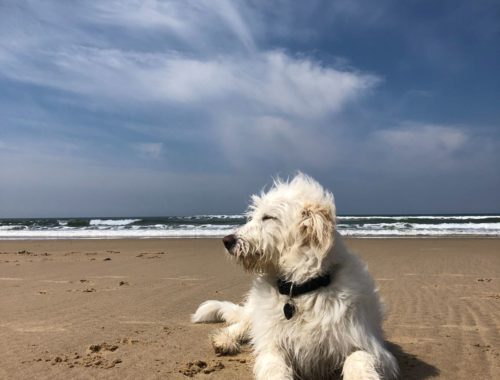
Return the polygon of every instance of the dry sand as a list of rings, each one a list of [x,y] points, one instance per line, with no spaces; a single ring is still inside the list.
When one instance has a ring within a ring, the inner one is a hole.
[[[216,325],[191,325],[188,317],[202,300],[215,299],[239,301],[249,286],[251,277],[225,259],[219,239],[179,240],[161,240],[0,241],[0,378],[5,379],[105,379],[186,379],[188,375],[201,379],[251,379],[252,356],[249,348],[236,357],[216,357],[207,338]],[[390,348],[398,358],[402,371],[402,379],[500,379],[500,239],[356,239],[347,241],[368,263],[389,309],[384,328]]]

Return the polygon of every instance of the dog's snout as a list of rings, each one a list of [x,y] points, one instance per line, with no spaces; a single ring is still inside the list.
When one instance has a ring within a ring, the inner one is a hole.
[[[226,249],[229,251],[236,245],[237,240],[235,235],[233,234],[229,235],[228,235],[223,238],[223,243]]]

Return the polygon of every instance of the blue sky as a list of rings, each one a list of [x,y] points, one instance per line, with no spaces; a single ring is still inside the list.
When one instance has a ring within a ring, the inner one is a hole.
[[[0,0],[0,217],[161,215],[241,212],[251,193],[260,190],[274,175],[289,176],[299,169],[317,178],[335,193],[339,213],[457,213],[500,212],[500,6],[497,1],[385,1],[354,0],[297,2],[204,0],[198,1],[38,1]]]

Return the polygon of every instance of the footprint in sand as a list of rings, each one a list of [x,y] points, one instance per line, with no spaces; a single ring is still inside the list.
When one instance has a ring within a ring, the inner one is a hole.
[[[106,356],[113,354],[120,347],[117,345],[113,345],[103,342],[105,343],[91,345],[87,348],[84,357],[75,352],[74,354],[57,356],[51,359],[45,359],[46,362],[51,362],[52,365],[65,364],[70,368],[77,366],[99,368],[109,369],[115,367],[117,364],[122,363],[122,359],[118,358],[111,359]],[[42,358],[35,358],[34,361],[42,361]]]
[[[22,251],[18,251],[17,254],[24,255],[33,255],[33,252],[32,252],[25,250],[20,250]]]
[[[100,344],[93,344],[88,347],[86,351],[86,355],[81,361],[81,365],[88,367],[92,367],[113,368],[117,364],[122,363],[122,360],[120,358],[116,358],[113,360],[105,358],[109,353],[113,353],[118,350],[119,346],[114,344],[109,344],[104,342]]]
[[[105,342],[104,343],[98,344],[94,344],[90,345],[87,349],[87,354],[98,353],[102,351],[111,351],[111,352],[115,351],[119,348],[118,345],[111,345]]]
[[[128,337],[126,337],[124,338],[118,339],[116,343],[131,345],[132,345],[140,343],[140,341],[139,340]]]
[[[219,361],[209,364],[206,362],[201,360],[197,360],[193,362],[189,362],[185,364],[179,369],[179,373],[181,373],[186,376],[192,377],[201,372],[205,374],[209,374],[216,371],[219,371],[225,368],[224,364]]]
[[[162,251],[160,252],[142,252],[138,255],[135,257],[150,259],[156,258],[160,258],[161,256],[159,255],[163,255],[166,253]]]

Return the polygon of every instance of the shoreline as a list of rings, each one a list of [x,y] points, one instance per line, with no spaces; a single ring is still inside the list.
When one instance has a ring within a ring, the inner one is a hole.
[[[55,241],[119,241],[123,240],[136,241],[145,241],[156,240],[160,241],[171,240],[221,240],[226,235],[221,235],[219,236],[181,236],[151,237],[92,237],[74,238],[76,237],[62,238],[59,237],[55,238],[0,238],[0,244],[3,242],[32,242]],[[401,239],[406,240],[423,240],[428,239],[441,240],[439,239],[448,240],[460,239],[469,240],[483,240],[481,239],[491,240],[500,239],[500,235],[442,235],[434,236],[430,235],[410,236],[395,236],[391,235],[387,236],[349,236],[341,235],[343,239],[347,241],[352,240],[397,240]]]
[[[250,348],[246,346],[243,353],[233,357],[217,357],[210,346],[209,335],[218,325],[192,325],[188,318],[202,300],[213,299],[240,302],[250,286],[252,276],[229,261],[218,238],[139,239],[0,240],[0,339],[8,344],[0,346],[0,378],[21,379],[36,376],[41,379],[88,378],[104,379],[147,378],[188,379],[191,375],[199,379],[251,379],[252,357]],[[404,379],[470,379],[471,374],[480,379],[500,379],[500,239],[488,237],[426,238],[356,238],[343,239],[368,265],[388,309],[384,325],[388,347],[397,357]]]

